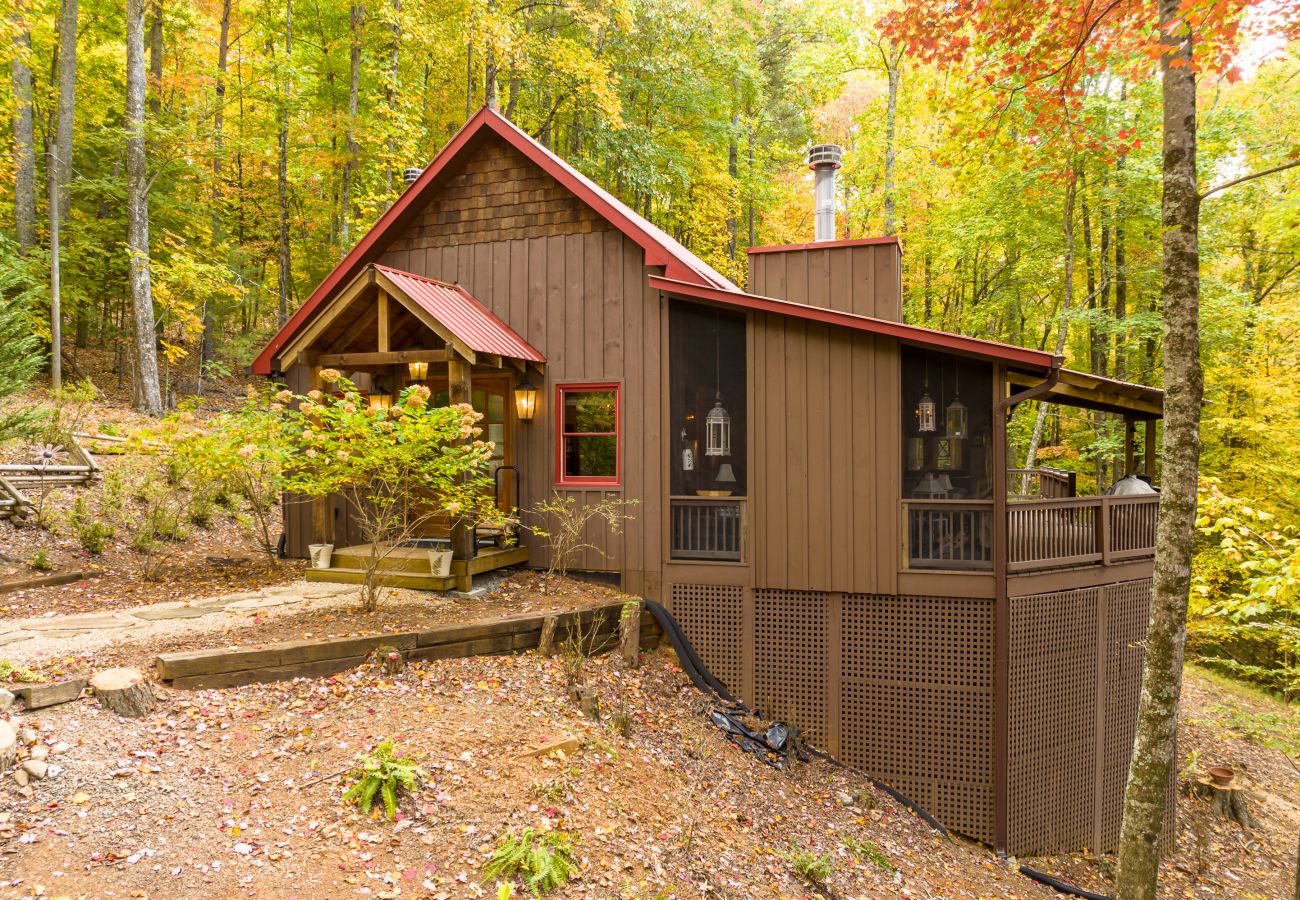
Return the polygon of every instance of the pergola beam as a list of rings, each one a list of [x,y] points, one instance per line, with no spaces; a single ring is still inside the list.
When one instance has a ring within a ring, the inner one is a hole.
[[[444,363],[449,357],[445,350],[426,350],[324,353],[318,355],[317,363],[322,366],[356,366],[379,365],[399,365],[413,362]]]

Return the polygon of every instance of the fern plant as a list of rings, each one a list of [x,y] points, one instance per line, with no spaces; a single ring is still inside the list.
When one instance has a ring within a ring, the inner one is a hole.
[[[358,757],[359,766],[351,773],[354,783],[343,795],[343,801],[357,806],[365,813],[370,813],[377,796],[381,799],[387,817],[390,821],[396,818],[398,792],[416,790],[420,781],[428,776],[410,757],[394,757],[394,741],[386,739],[377,745],[371,752]]]
[[[831,855],[829,852],[819,857],[814,853],[800,848],[792,844],[790,852],[782,854],[790,864],[796,877],[808,884],[815,887],[824,885],[832,873]]]
[[[537,832],[528,826],[517,836],[512,833],[505,835],[492,855],[485,870],[485,878],[508,877],[519,877],[535,897],[562,887],[577,873],[578,867],[573,854],[571,837],[562,832]]]

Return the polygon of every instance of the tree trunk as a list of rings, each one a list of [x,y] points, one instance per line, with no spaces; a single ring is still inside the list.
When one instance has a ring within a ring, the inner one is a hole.
[[[144,0],[126,0],[127,47],[126,98],[126,161],[128,284],[132,307],[137,369],[136,394],[137,408],[150,415],[159,416],[162,411],[150,275],[148,186],[144,126],[146,84],[144,34]]]
[[[1157,526],[1152,605],[1144,656],[1137,726],[1125,797],[1119,853],[1117,900],[1150,900],[1156,896],[1160,844],[1174,754],[1189,595],[1200,446],[1199,424],[1203,385],[1199,349],[1199,255],[1198,240],[1199,196],[1196,175],[1196,101],[1192,35],[1176,0],[1159,0],[1163,108],[1162,205],[1162,261],[1165,347],[1164,380],[1163,481]]]
[[[280,128],[278,138],[278,172],[279,240],[278,253],[279,261],[278,308],[279,323],[283,325],[288,321],[291,290],[291,257],[289,223],[288,155],[288,136],[290,116],[290,88],[291,76],[286,72],[282,88]],[[292,0],[286,0],[285,43],[286,71],[291,63],[292,53]]]
[[[56,131],[54,164],[49,173],[57,181],[60,219],[67,221],[69,210],[69,188],[72,158],[75,98],[78,7],[77,0],[62,0],[59,17],[58,72],[58,93],[56,109]]]
[[[351,220],[353,183],[359,163],[359,148],[355,136],[359,104],[359,86],[362,54],[361,31],[365,8],[360,4],[352,4],[350,14],[351,28],[350,73],[345,151],[347,155],[343,174],[341,204],[340,251],[344,255],[351,246],[350,228]]]
[[[211,225],[211,237],[214,248],[219,247],[224,239],[222,212],[222,185],[224,145],[224,110],[229,51],[229,35],[233,0],[223,0],[220,24],[218,52],[218,73],[214,89],[212,184],[210,217]],[[205,302],[202,317],[203,332],[200,348],[199,370],[196,383],[201,395],[205,365],[215,357],[214,322],[211,311]]]
[[[739,113],[733,113],[729,133],[728,162],[728,174],[733,184],[738,180],[738,160],[739,152],[737,136],[737,130],[739,126]],[[733,211],[728,216],[726,224],[728,235],[727,253],[730,260],[734,261],[737,257],[738,243],[738,232],[739,222]]]
[[[387,159],[385,168],[386,194],[391,199],[394,195],[393,175],[397,153],[394,130],[396,126],[396,99],[398,87],[401,31],[401,0],[392,0],[392,39],[390,47],[389,77],[385,92],[385,102],[389,113],[387,147]]]
[[[137,718],[147,715],[157,707],[157,698],[150,684],[139,670],[126,668],[113,668],[95,674],[88,683],[100,703],[120,716],[130,718]]]
[[[1124,246],[1125,236],[1123,225],[1122,206],[1117,198],[1114,208],[1115,223],[1114,228],[1114,259],[1115,291],[1114,314],[1116,321],[1116,334],[1113,373],[1116,378],[1128,378],[1127,346],[1128,336],[1125,320],[1128,312],[1125,250]],[[1117,191],[1122,192],[1122,174],[1124,166],[1124,160],[1122,156],[1117,163]]]
[[[151,14],[148,35],[150,85],[148,106],[151,116],[156,119],[162,110],[163,41],[163,0],[151,0]]]
[[[12,15],[14,26],[14,57],[12,63],[12,80],[15,105],[15,117],[13,125],[15,148],[15,225],[19,253],[25,255],[36,245],[36,172],[34,134],[32,76],[29,60],[31,52],[29,23],[26,18],[30,11],[30,0],[19,0]]]
[[[1076,169],[1067,185],[1063,206],[1063,235],[1065,248],[1063,297],[1055,347],[1055,356],[1063,356],[1069,329],[1069,316],[1073,306],[1074,294],[1073,283],[1075,264],[1074,208],[1081,173]],[[1025,469],[1033,468],[1045,425],[1049,403],[1040,401],[1038,405],[1037,414],[1025,460]],[[1025,475],[1021,493],[1027,492],[1029,475]]]
[[[896,124],[898,95],[901,79],[902,48],[892,48],[887,54],[882,46],[881,51],[885,64],[888,80],[888,87],[885,132],[884,195],[884,234],[889,235],[895,234],[896,192]]]
[[[495,23],[489,21],[488,37],[486,42],[485,65],[485,84],[484,105],[494,110],[498,108],[498,69],[494,33]],[[490,21],[495,15],[496,11],[496,0],[487,0],[487,15]]]

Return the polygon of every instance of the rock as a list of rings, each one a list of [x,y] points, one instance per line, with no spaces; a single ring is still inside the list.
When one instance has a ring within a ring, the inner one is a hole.
[[[13,773],[13,777],[16,783],[21,787],[26,787],[30,780],[29,774],[23,769],[19,768]]]
[[[835,799],[843,806],[850,806],[854,805],[854,797],[846,791],[835,791]]]
[[[474,588],[469,591],[461,591],[457,590],[450,592],[453,597],[460,600],[476,600],[484,598],[488,595],[487,589],[483,587]]]
[[[24,726],[19,733],[19,737],[24,745],[30,745],[36,743],[39,739],[39,735],[37,731],[29,726]]]
[[[0,772],[8,769],[15,762],[17,749],[17,738],[12,727],[8,722],[0,721]]]
[[[60,741],[51,746],[50,751],[52,755],[59,755],[65,753],[70,749],[70,745],[66,742]]]
[[[21,771],[25,771],[32,779],[39,780],[45,778],[47,774],[49,767],[45,761],[36,759],[28,759],[21,765]]]
[[[38,744],[30,750],[30,758],[37,760],[45,760],[49,755],[49,748],[43,745]]]
[[[6,711],[12,706],[15,701],[15,695],[6,689],[0,688],[0,712]]]
[[[63,767],[56,764],[51,764],[47,766],[46,777],[51,778],[58,776],[63,771]]]

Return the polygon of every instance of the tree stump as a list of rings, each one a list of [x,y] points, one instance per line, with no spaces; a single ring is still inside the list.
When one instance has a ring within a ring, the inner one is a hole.
[[[629,668],[635,668],[639,663],[640,642],[641,603],[636,601],[629,601],[623,605],[619,623],[619,647],[624,664]]]
[[[1227,820],[1234,820],[1246,829],[1251,829],[1254,824],[1249,808],[1244,786],[1235,778],[1227,784],[1220,784],[1206,777],[1197,780],[1197,793],[1210,799],[1210,811],[1212,815]]]
[[[555,652],[555,640],[559,617],[553,614],[544,617],[538,648],[540,654],[544,656],[553,656]]]
[[[17,737],[12,727],[8,722],[0,721],[0,775],[6,772],[15,764],[17,749]]]
[[[90,685],[101,704],[121,716],[133,718],[145,716],[157,707],[157,698],[150,684],[138,670],[125,668],[113,668],[101,672],[90,678]]]

